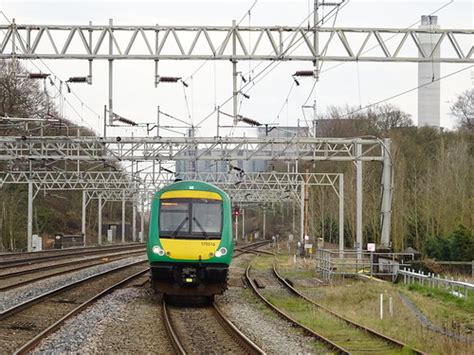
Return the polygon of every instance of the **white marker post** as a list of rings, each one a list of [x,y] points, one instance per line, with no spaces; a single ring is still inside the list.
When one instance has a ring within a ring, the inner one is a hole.
[[[380,297],[380,319],[383,320],[383,295],[381,292]]]
[[[393,317],[393,302],[392,297],[389,297],[389,312],[391,317]]]

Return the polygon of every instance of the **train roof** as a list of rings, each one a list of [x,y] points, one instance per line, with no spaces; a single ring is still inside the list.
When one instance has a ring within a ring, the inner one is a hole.
[[[184,180],[169,184],[159,190],[155,193],[155,197],[158,197],[165,192],[169,191],[180,190],[189,190],[208,191],[218,193],[222,197],[226,199],[230,199],[226,192],[214,185],[206,182],[194,180]]]

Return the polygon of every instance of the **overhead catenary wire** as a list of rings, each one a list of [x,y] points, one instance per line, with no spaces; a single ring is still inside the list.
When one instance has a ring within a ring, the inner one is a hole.
[[[322,70],[322,66],[323,62],[321,64],[321,69],[320,73],[322,74],[337,68],[348,63],[349,62],[342,62],[334,65],[324,70]],[[431,16],[442,10],[453,3],[454,3],[454,0],[450,0],[450,1],[441,6],[430,13],[429,16]],[[363,51],[361,54],[365,54],[373,50],[374,49],[379,47],[379,45],[377,44]],[[404,29],[406,30],[411,28],[416,25],[420,23],[421,20],[417,20],[407,27]],[[392,41],[391,40],[396,37],[400,35],[399,34],[395,34],[386,38],[384,42]]]
[[[295,81],[292,81],[290,88],[287,94],[283,104],[280,109],[275,118],[272,122],[271,124],[273,124],[278,120],[280,115],[285,107],[286,106],[288,106],[288,101],[291,94],[295,86]]]
[[[62,97],[64,101],[68,104],[81,121],[84,122],[84,118],[83,118],[66,98],[61,89],[57,87],[57,85],[54,81],[50,81],[58,91],[58,95]],[[86,108],[100,119],[101,115],[94,110],[81,99],[74,91],[70,89],[71,94]],[[59,80],[61,84],[65,81],[60,78],[38,55],[36,55],[37,59],[43,64],[45,68]],[[4,12],[2,9],[0,12],[7,22],[8,22],[11,26],[12,22]],[[41,70],[36,64],[33,60],[29,59],[32,65],[41,71]],[[87,121],[86,122],[90,129],[94,130]],[[25,40],[20,34],[20,38],[23,42]]]
[[[237,26],[239,26],[244,20],[247,16],[250,16],[251,12],[256,5],[258,1],[259,0],[254,0],[253,4],[250,7],[244,14],[241,18],[237,23]],[[207,59],[201,63],[185,80],[186,81],[190,78],[196,75],[211,59]],[[216,49],[216,53],[217,52],[221,49],[222,45],[222,44]]]
[[[304,106],[306,106],[309,100],[313,95],[313,93],[316,88],[317,82],[319,81],[315,80],[314,81],[312,87],[306,99],[302,105],[301,108],[303,116],[303,118],[307,126],[309,127],[309,123],[306,117],[305,111],[304,110]],[[336,9],[336,13],[331,17],[334,17],[332,27],[334,27],[337,19],[337,16],[339,12],[340,8],[339,7]],[[328,48],[327,46],[323,54],[325,54],[327,52]],[[321,20],[322,21],[324,20],[324,16]],[[344,4],[348,4],[350,2],[348,2]],[[313,118],[316,119],[316,117]]]
[[[267,76],[269,72],[266,73],[264,77],[262,77],[259,81],[255,82],[255,78],[261,75],[269,68],[274,65],[277,66],[282,63],[279,61],[277,62],[273,61],[267,65],[267,66],[254,76],[253,76],[251,82],[250,80],[244,84],[242,88],[252,85],[251,89],[252,88]],[[291,53],[295,50],[301,45],[302,37],[293,42],[281,55],[282,56],[286,54],[291,49],[296,45],[298,45]],[[200,121],[199,121],[198,125],[200,125],[208,119],[217,111],[217,107],[216,107]],[[312,11],[308,16],[304,18],[302,22],[298,25],[296,29],[300,29],[310,15],[311,16],[314,11]],[[221,107],[228,103],[233,97],[233,95],[222,101],[219,106]],[[282,43],[285,43],[292,35],[288,35],[285,39],[282,40]],[[326,15],[326,17],[331,16],[332,19],[334,9]],[[264,62],[261,60],[260,64],[253,68],[252,70],[254,70]],[[342,4],[342,6],[346,5],[350,2],[348,0]],[[316,26],[322,21],[320,20]],[[244,76],[248,76],[247,72]],[[311,30],[312,28],[307,29]]]
[[[442,10],[453,3],[455,0],[451,0],[441,6],[430,13],[430,16]],[[325,70],[322,70],[323,62],[321,60],[320,72],[321,74],[345,64],[348,62],[343,62],[333,66]],[[302,106],[305,106],[311,97],[313,93],[317,83],[317,81],[315,80],[309,94],[306,99]],[[378,47],[378,45],[374,45],[374,46],[369,48],[362,53],[363,54],[367,53],[372,50]],[[304,112],[304,108],[302,108],[303,117],[307,125],[309,124],[307,120],[306,116]],[[414,26],[420,22],[420,20],[416,21],[405,29],[408,29]],[[399,35],[395,34],[386,39],[387,42]],[[349,4],[347,2],[341,5],[341,10],[343,6]],[[264,79],[268,74],[267,72],[261,79]],[[333,15],[337,17],[338,11]],[[282,62],[279,62],[274,65],[278,65]],[[325,19],[323,18],[320,22],[321,22]],[[359,96],[360,94],[360,87],[359,89]],[[274,63],[269,63],[272,64]]]
[[[436,78],[431,82],[427,82],[425,83],[404,91],[383,99],[376,102],[357,109],[343,115],[340,118],[348,117],[356,113],[374,106],[376,106],[384,102],[389,101],[426,86],[431,84],[434,82],[440,81],[447,78],[457,74],[474,67],[474,65],[471,65],[455,71],[447,74],[438,78]]]
[[[253,80],[253,85],[247,92],[254,88],[254,86],[266,77],[271,72],[278,66],[283,62],[280,61],[276,62],[272,61],[253,78],[263,75],[258,81]],[[301,36],[289,46],[282,55],[287,55],[291,54],[299,48],[304,42],[302,42],[303,38]],[[348,0],[341,5],[341,7],[334,8],[325,16],[330,19],[337,15],[338,11],[349,4]],[[319,22],[307,30],[311,30],[318,26],[324,19],[323,17]],[[287,39],[291,37],[289,34],[283,42],[284,43]],[[268,72],[265,71],[270,68]]]

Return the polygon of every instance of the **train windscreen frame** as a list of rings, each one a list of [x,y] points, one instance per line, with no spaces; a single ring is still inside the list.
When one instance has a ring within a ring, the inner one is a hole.
[[[209,199],[160,199],[159,218],[158,218],[160,238],[195,239],[220,239],[222,234],[223,208],[222,201]]]

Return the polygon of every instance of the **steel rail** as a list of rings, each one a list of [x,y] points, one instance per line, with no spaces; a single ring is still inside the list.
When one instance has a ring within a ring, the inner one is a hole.
[[[281,317],[305,331],[306,333],[322,342],[326,345],[331,349],[339,353],[344,354],[351,354],[348,350],[338,345],[322,335],[307,327],[290,316],[286,313],[281,310],[270,302],[260,293],[252,280],[250,276],[251,263],[250,262],[246,269],[245,276],[248,283],[251,287],[254,292],[264,303]]]
[[[14,352],[15,355],[21,355],[29,353],[35,347],[44,339],[55,331],[69,319],[76,315],[103,297],[108,294],[132,280],[139,277],[149,271],[148,267],[120,281],[97,294],[74,309],[50,326],[44,330]]]
[[[114,257],[128,255],[143,252],[140,250],[135,251],[131,250],[129,251],[120,252],[109,254],[105,254],[84,259],[69,261],[56,264],[42,266],[24,270],[14,271],[8,273],[0,274],[0,280],[25,275],[32,273],[36,273],[42,271],[50,270],[56,268],[65,267],[70,265],[74,265],[80,263],[90,262],[100,260],[106,257]],[[57,260],[60,261],[61,259]]]
[[[106,255],[99,257],[83,260],[74,261],[60,264],[51,265],[35,269],[29,269],[8,274],[0,275],[0,280],[10,279],[19,276],[27,275],[35,273],[70,266],[68,265],[84,264],[105,258],[103,257],[113,258],[112,260],[104,261],[100,261],[90,264],[73,267],[66,270],[59,271],[39,276],[4,286],[0,286],[0,291],[5,291],[25,285],[52,277],[62,275],[96,266],[107,264],[114,261],[121,260],[127,257],[130,257],[136,254],[142,254],[142,251],[134,251],[126,253],[120,253],[113,255]]]
[[[212,303],[213,310],[217,320],[231,337],[243,348],[247,350],[247,353],[254,354],[265,354],[265,352],[242,332],[226,317],[215,303]]]
[[[11,316],[40,302],[45,299],[70,289],[87,282],[105,275],[113,273],[134,266],[149,262],[146,260],[131,263],[124,265],[92,275],[80,280],[72,282],[36,296],[16,305],[11,307],[0,313],[0,320],[3,320]]]
[[[186,352],[177,335],[173,327],[168,311],[164,297],[162,297],[162,316],[166,333],[167,333],[170,340],[172,346],[176,353],[179,354],[185,355],[187,353]]]
[[[13,257],[31,255],[54,254],[59,254],[63,253],[67,251],[79,251],[96,250],[101,249],[105,250],[109,248],[123,247],[138,246],[140,245],[145,246],[145,243],[127,243],[125,244],[119,244],[105,245],[97,246],[79,247],[75,247],[63,249],[48,249],[39,251],[29,252],[4,252],[0,253],[0,257],[8,257],[6,258]]]
[[[6,269],[11,267],[24,266],[33,264],[37,262],[47,261],[52,260],[58,260],[69,257],[74,256],[79,256],[100,254],[105,252],[131,250],[140,248],[144,248],[144,245],[133,245],[135,246],[119,247],[108,248],[106,249],[84,250],[71,252],[59,253],[56,255],[48,255],[23,259],[19,258],[4,260],[0,260],[0,269]]]
[[[246,253],[257,253],[259,252],[264,253],[263,251],[255,250],[249,250],[249,248],[253,248],[258,249],[258,248],[268,244],[272,241],[265,240],[263,241],[261,241],[245,245],[240,247],[236,247],[234,250],[238,252],[240,252],[240,254],[234,254],[233,258],[234,257],[237,257]]]
[[[408,345],[388,336],[370,328],[353,321],[347,318],[340,314],[333,311],[311,299],[296,289],[283,277],[279,274],[277,269],[276,260],[274,260],[273,265],[273,272],[277,279],[288,289],[294,294],[312,304],[353,327],[361,330],[371,335],[384,341],[392,344],[401,348],[410,348],[414,353],[419,354],[425,354],[425,353]]]

